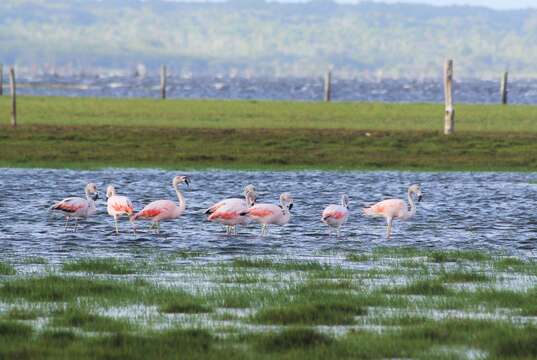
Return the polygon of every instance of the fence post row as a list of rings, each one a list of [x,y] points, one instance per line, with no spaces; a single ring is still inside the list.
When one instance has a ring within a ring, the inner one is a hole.
[[[17,122],[16,101],[16,88],[15,75],[15,71],[14,67],[10,67],[9,76],[10,74],[10,85],[12,101],[11,118],[11,123],[12,127],[16,127],[17,126]]]
[[[331,100],[331,93],[332,89],[331,82],[331,72],[332,71],[328,70],[325,75],[324,88],[324,101],[326,102],[330,102]]]
[[[508,103],[508,73],[506,70],[503,74],[501,81],[500,94],[501,92],[501,103],[505,105]]]
[[[161,67],[160,78],[160,85],[161,97],[162,99],[166,99],[166,86],[167,70],[165,65],[162,65]]]
[[[452,86],[453,84],[453,60],[449,59],[450,60],[446,60],[444,68],[444,81],[445,103],[445,113],[444,134],[449,135],[454,132],[455,120],[455,110],[453,106]]]

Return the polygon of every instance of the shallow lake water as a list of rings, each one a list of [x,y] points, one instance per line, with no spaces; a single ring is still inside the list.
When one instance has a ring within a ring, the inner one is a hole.
[[[32,256],[44,257],[52,264],[71,258],[91,256],[135,257],[142,258],[150,251],[199,251],[207,254],[206,260],[220,260],[239,255],[249,256],[268,255],[291,257],[309,257],[321,254],[366,251],[379,246],[410,246],[441,249],[484,249],[537,258],[537,185],[529,183],[537,178],[535,173],[395,172],[339,172],[317,171],[279,172],[255,171],[177,171],[124,169],[107,169],[95,171],[28,169],[0,169],[0,248],[3,260],[16,261]],[[222,226],[207,221],[203,209],[224,198],[240,196],[244,186],[251,183],[257,187],[259,202],[277,202],[280,192],[291,192],[294,198],[291,223],[283,227],[271,226],[269,236],[261,237],[259,225],[253,224],[239,229],[239,236],[227,236]],[[126,217],[120,223],[121,235],[113,232],[113,219],[106,213],[105,192],[107,184],[114,184],[119,194],[128,196],[138,210],[151,201],[164,198],[177,200],[171,185],[172,177],[180,174],[191,175],[192,185],[184,188],[187,205],[186,213],[178,220],[161,223],[161,232],[158,236],[149,231],[147,223],[138,223],[138,234],[133,234]],[[424,194],[423,202],[419,203],[416,216],[408,222],[396,221],[392,240],[385,240],[385,221],[380,218],[365,218],[361,212],[362,205],[393,197],[406,198],[407,187],[413,183],[420,183]],[[49,206],[67,196],[82,196],[85,184],[91,181],[97,184],[101,197],[97,204],[98,215],[80,223],[78,232],[64,231],[63,217],[48,213]],[[351,215],[339,238],[329,234],[326,226],[320,222],[321,211],[329,203],[338,203],[342,193],[349,194]]]
[[[167,94],[168,98],[209,99],[244,99],[322,101],[324,84],[322,78],[283,78],[211,76],[182,77],[176,74],[170,74],[167,81]],[[30,76],[21,73],[18,80],[18,94],[34,96],[112,97],[128,98],[133,97],[155,98],[160,96],[159,77],[155,74],[145,77],[123,76],[92,76],[88,75],[70,76],[54,76],[50,75]],[[400,79],[381,79],[377,80],[357,79],[342,79],[335,77],[332,81],[332,100],[337,101],[367,101],[420,103],[425,102],[443,102],[443,83],[441,78],[420,80]],[[454,81],[454,97],[457,103],[489,103],[496,104],[500,102],[500,86],[499,79],[494,81],[486,80],[474,80]],[[535,104],[537,100],[537,80],[509,79],[509,102],[515,104]]]

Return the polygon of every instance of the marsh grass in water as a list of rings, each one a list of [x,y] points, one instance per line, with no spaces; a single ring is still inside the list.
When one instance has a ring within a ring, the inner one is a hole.
[[[276,333],[269,333],[263,336],[258,336],[256,343],[257,347],[263,351],[272,352],[280,352],[299,349],[310,349],[319,346],[325,346],[333,343],[334,339],[331,337],[309,328],[290,328]]]
[[[85,272],[99,274],[106,274],[123,275],[135,273],[135,265],[131,262],[126,261],[113,258],[84,258],[64,263],[62,269],[67,272]]]
[[[476,271],[462,270],[456,270],[454,271],[444,271],[440,272],[439,277],[439,281],[446,283],[467,283],[478,282],[476,283],[484,282],[488,282],[493,280],[494,278],[490,275],[480,272]]]
[[[60,302],[75,300],[80,297],[89,297],[120,300],[136,297],[136,286],[125,282],[120,282],[111,280],[64,276],[56,275],[47,275],[42,277],[33,276],[6,281],[0,289],[0,298],[7,301],[11,300],[22,299],[29,301]]]
[[[33,330],[31,326],[15,321],[3,320],[0,323],[0,338],[26,338],[32,334]]]
[[[92,313],[88,310],[80,306],[72,305],[70,307],[53,312],[53,317],[50,325],[57,327],[70,327],[79,328],[86,331],[95,332],[114,332],[129,331],[133,329],[133,326],[131,322],[124,320],[120,320]]]
[[[34,320],[41,316],[42,316],[46,313],[36,308],[30,308],[24,307],[26,308],[20,307],[12,307],[5,313],[4,317],[14,320]]]
[[[431,279],[423,279],[414,281],[405,286],[401,287],[386,288],[384,291],[387,293],[395,294],[416,295],[434,296],[441,295],[451,295],[455,292],[446,286],[443,282],[436,278]]]
[[[305,261],[301,262],[297,261],[291,261],[277,262],[270,259],[258,259],[238,258],[233,260],[233,266],[237,268],[251,268],[268,269],[282,271],[319,271],[325,269],[330,267],[320,263],[316,261]]]
[[[170,314],[173,313],[186,313],[190,314],[201,313],[209,313],[213,311],[211,307],[204,303],[204,300],[186,293],[180,294],[176,292],[176,296],[168,301],[161,305],[160,310],[161,312]]]
[[[536,329],[531,316],[537,316],[537,289],[532,285],[532,260],[478,252],[424,250],[413,248],[378,248],[358,256],[331,254],[331,263],[266,257],[252,258],[243,257],[208,265],[193,261],[182,261],[164,271],[162,277],[151,267],[138,266],[137,261],[129,262],[135,272],[112,276],[110,264],[95,266],[91,257],[83,267],[73,270],[85,274],[52,273],[47,269],[0,278],[0,299],[4,305],[0,318],[0,358],[133,358],[173,358],[180,354],[184,358],[301,359],[388,358],[460,358],[469,349],[490,358],[536,358]],[[152,258],[173,262],[181,258],[154,253]],[[511,279],[527,283],[523,288],[512,288]]]
[[[27,265],[31,265],[29,264],[36,265],[44,265],[48,264],[48,260],[43,257],[31,256],[27,257],[26,257],[22,260],[22,264]]]
[[[263,305],[281,301],[282,297],[286,299],[289,297],[265,287],[236,287],[222,286],[212,291],[206,295],[207,299],[216,306],[226,308],[237,308],[244,309],[256,307]]]
[[[0,275],[15,275],[16,273],[16,271],[14,267],[10,264],[4,262],[0,262]]]

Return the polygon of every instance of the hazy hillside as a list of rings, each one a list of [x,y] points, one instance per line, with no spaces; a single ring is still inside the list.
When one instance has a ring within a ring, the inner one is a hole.
[[[537,77],[537,11],[496,11],[483,8],[457,7],[441,8],[422,5],[389,5],[366,3],[355,5],[339,5],[326,1],[316,1],[306,4],[288,4],[266,3],[260,0],[237,0],[227,3],[195,4],[155,1],[105,0],[2,0],[0,4],[0,61],[39,69],[46,65],[80,70],[92,68],[133,69],[137,63],[145,63],[149,69],[165,62],[176,72],[191,73],[230,73],[265,75],[317,75],[333,65],[339,76],[438,77],[444,57],[453,57],[456,61],[456,70],[459,77],[496,77],[507,66],[516,77]]]

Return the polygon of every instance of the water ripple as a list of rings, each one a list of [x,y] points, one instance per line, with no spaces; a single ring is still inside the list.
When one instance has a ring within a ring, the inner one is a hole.
[[[189,172],[193,185],[185,191],[188,211],[175,222],[163,223],[160,236],[147,232],[147,225],[142,225],[142,232],[134,236],[127,221],[121,221],[122,234],[116,236],[113,231],[113,221],[107,214],[104,200],[98,200],[98,215],[80,224],[78,233],[64,232],[62,219],[46,212],[51,203],[67,196],[81,196],[86,183],[93,180],[103,194],[107,184],[114,183],[120,194],[129,195],[137,210],[152,200],[163,198],[175,199],[175,195],[170,184],[172,177],[180,172],[157,170],[131,170],[109,169],[94,171],[27,169],[0,169],[0,247],[4,259],[20,259],[30,256],[44,257],[54,264],[67,257],[92,256],[141,256],[144,252],[184,250],[207,252],[216,259],[237,255],[283,254],[293,256],[313,256],[321,252],[363,251],[378,246],[413,246],[444,249],[488,249],[537,257],[537,215],[534,210],[537,203],[537,186],[529,183],[537,175],[529,173],[330,172],[316,171],[284,172],[211,171]],[[231,237],[225,235],[220,225],[207,222],[202,210],[224,197],[238,196],[247,183],[255,184],[261,202],[276,202],[280,193],[286,191],[293,193],[295,203],[291,224],[284,227],[272,227],[269,237],[259,237],[259,227],[254,224],[240,230],[239,236]],[[361,214],[362,205],[390,197],[404,197],[408,184],[421,183],[425,196],[413,220],[396,223],[392,241],[384,240],[385,225],[382,219],[365,218]],[[337,202],[344,191],[351,197],[349,222],[338,239],[329,235],[326,226],[319,221],[321,211],[327,204]]]

